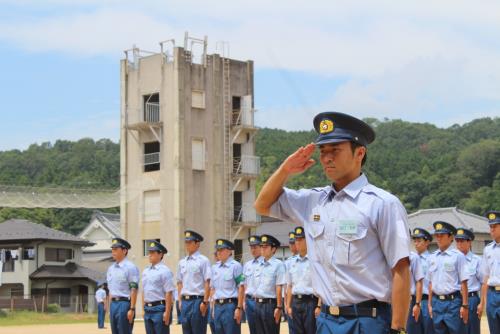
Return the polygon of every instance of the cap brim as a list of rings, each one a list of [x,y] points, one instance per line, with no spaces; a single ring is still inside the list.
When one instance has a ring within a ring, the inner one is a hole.
[[[327,144],[342,143],[340,142],[352,141],[352,139],[344,138],[324,138],[326,139],[321,139],[316,141],[315,144],[317,146]]]

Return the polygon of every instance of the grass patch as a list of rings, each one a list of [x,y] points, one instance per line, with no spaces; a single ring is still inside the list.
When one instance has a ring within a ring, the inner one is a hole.
[[[26,325],[49,324],[60,324],[83,323],[88,323],[97,322],[97,315],[85,313],[81,314],[69,313],[37,313],[29,311],[16,311],[14,312],[5,312],[6,316],[4,317],[0,317],[0,326],[17,326]]]

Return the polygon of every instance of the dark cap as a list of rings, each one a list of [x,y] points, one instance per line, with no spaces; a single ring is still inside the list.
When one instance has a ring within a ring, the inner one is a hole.
[[[369,125],[361,120],[349,115],[337,112],[324,112],[315,116],[313,123],[316,131],[319,135],[316,140],[315,144],[319,145],[331,143],[337,143],[346,141],[350,141],[366,146],[375,140],[375,132]]]
[[[473,241],[475,239],[475,235],[474,234],[471,230],[463,228],[457,228],[456,233],[455,239],[461,239]]]
[[[295,238],[305,238],[305,234],[304,229],[302,226],[296,226],[294,230],[295,234]]]
[[[295,232],[296,231],[290,231],[289,234],[289,244],[294,244],[295,242],[295,237],[296,239]]]
[[[260,236],[254,235],[253,235],[249,237],[248,240],[250,246],[260,245]]]
[[[434,229],[435,229],[434,234],[451,234],[455,235],[457,231],[455,227],[452,225],[446,222],[441,221],[437,221],[433,223]]]
[[[184,230],[184,235],[185,241],[196,241],[201,242],[205,239],[200,234],[194,231],[190,230],[186,230],[185,232]]]
[[[118,248],[131,249],[131,245],[125,240],[120,238],[114,238],[113,240],[112,238],[112,243],[111,248]]]
[[[280,246],[280,242],[274,237],[270,235],[261,235],[261,245],[269,245],[276,248]]]
[[[165,254],[168,252],[166,248],[160,243],[154,240],[151,240],[148,245],[148,251],[156,251]]]
[[[490,211],[486,213],[486,217],[487,217],[489,221],[489,225],[498,224],[500,224],[500,211]]]
[[[422,238],[426,240],[431,241],[433,240],[431,233],[424,229],[419,227],[418,227],[413,230],[413,234],[410,236],[413,238]]]
[[[215,248],[218,250],[219,249],[225,249],[234,250],[235,246],[234,245],[231,241],[224,239],[217,239]]]

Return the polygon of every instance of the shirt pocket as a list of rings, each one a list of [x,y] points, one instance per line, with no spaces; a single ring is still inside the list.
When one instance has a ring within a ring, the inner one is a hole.
[[[328,240],[327,232],[325,223],[321,222],[312,222],[308,224],[306,231],[312,239],[312,245],[307,245],[314,250],[309,254],[310,260],[321,263],[325,265],[331,265],[331,261],[334,250],[333,245],[333,240]],[[326,253],[326,256],[322,255]]]
[[[232,289],[234,286],[234,282],[235,284],[234,278],[231,272],[227,272],[222,275],[222,284],[225,289]]]
[[[360,264],[361,261],[366,258],[367,255],[364,250],[367,247],[363,247],[363,241],[367,234],[367,228],[359,224],[357,228],[357,234],[341,234],[337,229],[335,236],[334,259],[335,264],[340,265],[355,265]]]

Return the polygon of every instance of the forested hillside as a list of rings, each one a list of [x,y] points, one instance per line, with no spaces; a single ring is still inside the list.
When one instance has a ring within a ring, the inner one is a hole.
[[[500,118],[475,120],[462,126],[457,125],[443,129],[430,124],[405,122],[400,120],[384,121],[366,119],[376,130],[377,138],[369,148],[365,170],[371,182],[388,190],[400,197],[410,213],[421,208],[456,206],[481,215],[488,209],[500,209]],[[83,139],[76,142],[61,140],[51,144],[32,145],[25,151],[15,150],[0,152],[0,184],[14,185],[49,186],[75,188],[110,188],[115,189],[119,187],[119,145],[106,139],[95,141],[91,139]],[[288,131],[264,128],[259,131],[257,137],[257,155],[261,157],[261,175],[258,181],[258,190],[285,157],[300,146],[312,141],[316,136],[313,131]],[[24,218],[73,233],[79,232],[89,220],[92,210],[76,209],[17,209],[1,208],[0,221],[13,217]],[[290,180],[288,185],[292,188],[322,186],[328,183],[318,163],[307,172]],[[118,212],[118,208],[110,211]]]

